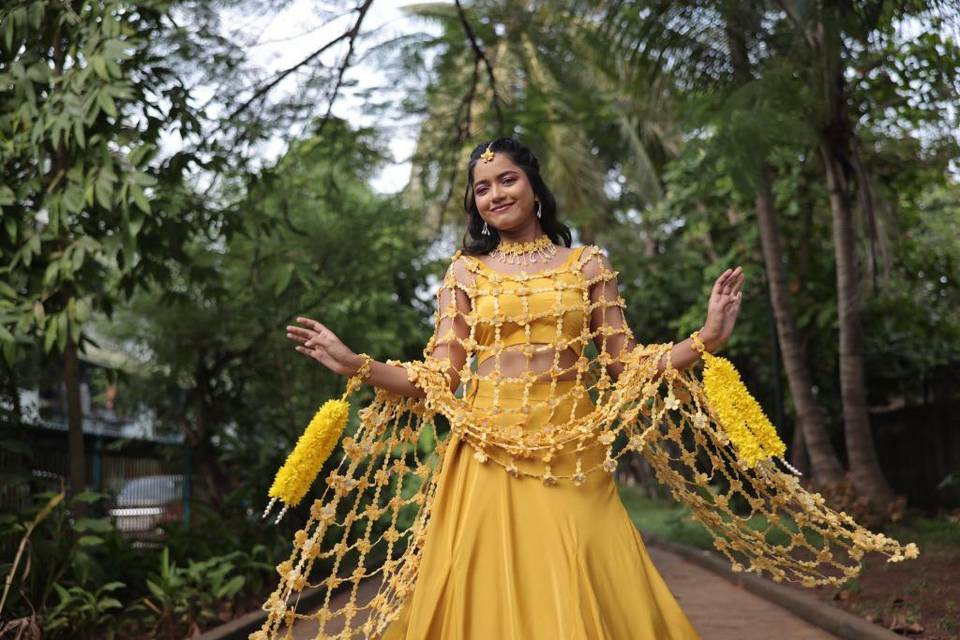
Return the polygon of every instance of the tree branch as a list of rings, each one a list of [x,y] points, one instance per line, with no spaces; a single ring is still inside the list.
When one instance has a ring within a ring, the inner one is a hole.
[[[469,40],[475,56],[478,61],[482,61],[485,66],[493,94],[493,105],[496,111],[499,130],[502,132],[504,128],[504,120],[500,105],[493,68],[478,42],[466,16],[462,6],[460,0],[455,0],[459,18]]]

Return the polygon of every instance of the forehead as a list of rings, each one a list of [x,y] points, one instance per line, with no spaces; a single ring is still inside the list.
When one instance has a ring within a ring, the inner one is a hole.
[[[504,172],[509,171],[522,172],[519,166],[514,163],[506,153],[502,152],[496,152],[494,159],[488,163],[480,160],[474,165],[473,175],[475,184],[484,181],[491,181],[495,179]]]

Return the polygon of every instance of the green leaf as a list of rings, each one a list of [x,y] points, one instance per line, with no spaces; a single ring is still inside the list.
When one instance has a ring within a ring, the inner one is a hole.
[[[98,536],[92,535],[86,535],[79,537],[77,541],[78,545],[87,547],[100,545],[104,543],[104,539]]]
[[[74,184],[70,184],[66,188],[63,194],[63,201],[68,210],[73,213],[78,213],[82,210],[84,205],[82,188]]]
[[[69,325],[66,313],[61,313],[57,316],[58,326],[57,339],[58,347],[61,352],[65,350],[67,341],[69,337]]]
[[[47,266],[42,279],[42,284],[44,288],[53,288],[59,274],[61,267],[60,261],[53,261]]]
[[[293,263],[286,263],[281,269],[274,289],[275,295],[279,295],[283,293],[289,285],[294,269]]]
[[[78,518],[74,526],[75,530],[79,532],[85,532],[89,531],[99,533],[109,533],[113,528],[109,518]]]
[[[102,110],[109,116],[116,118],[118,114],[112,97],[105,91],[101,90],[98,94],[98,102]]]
[[[50,69],[44,62],[36,62],[27,69],[26,76],[33,81],[40,84],[47,84],[50,79]]]
[[[145,216],[142,212],[133,210],[130,216],[129,228],[131,235],[136,236],[142,228],[145,221]]]
[[[145,213],[150,214],[150,204],[140,186],[136,184],[130,184],[130,191],[137,206]]]
[[[84,490],[71,498],[71,502],[77,502],[92,503],[107,497],[106,493],[89,490]]]
[[[89,59],[91,65],[95,71],[103,80],[108,81],[110,80],[110,76],[108,72],[105,60],[101,55],[92,55]]]
[[[16,200],[15,192],[8,186],[4,185],[0,185],[0,206],[5,206],[14,204]]]
[[[113,182],[108,178],[104,178],[104,172],[101,172],[95,183],[95,193],[97,201],[103,209],[108,209],[112,208]]]
[[[238,575],[232,578],[221,587],[217,592],[217,598],[228,598],[234,595],[243,587],[245,580],[244,576]]]
[[[146,582],[149,589],[154,596],[160,600],[164,602],[166,595],[162,588],[150,579],[147,579]]]
[[[80,148],[85,148],[85,132],[82,120],[78,119],[74,121],[74,131],[75,137]]]
[[[54,343],[57,339],[57,324],[54,322],[48,322],[45,332],[44,339],[44,348],[45,352],[49,353]]]

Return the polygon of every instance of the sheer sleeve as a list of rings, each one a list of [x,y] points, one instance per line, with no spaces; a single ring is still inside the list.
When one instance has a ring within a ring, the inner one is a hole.
[[[634,350],[637,344],[633,334],[627,322],[625,312],[625,301],[618,291],[618,272],[614,271],[607,257],[594,245],[590,245],[585,252],[581,268],[589,287],[590,332],[598,352],[607,362],[607,370],[613,380],[618,378],[623,369],[626,355]]]
[[[462,371],[466,364],[467,354],[464,344],[470,333],[465,316],[472,310],[468,287],[471,277],[457,251],[446,271],[436,294],[436,309],[434,313],[434,331],[424,348],[422,362],[396,362],[406,368],[410,381],[425,390],[428,385],[436,385],[441,375],[452,394],[459,387]],[[425,373],[432,378],[432,383],[423,379]]]

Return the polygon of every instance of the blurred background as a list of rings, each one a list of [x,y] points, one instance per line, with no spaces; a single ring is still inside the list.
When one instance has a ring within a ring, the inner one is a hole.
[[[679,341],[702,324],[711,282],[729,265],[743,264],[747,277],[738,327],[724,350],[771,418],[807,485],[865,524],[921,547],[921,558],[896,565],[875,564],[842,588],[820,588],[822,597],[901,633],[923,638],[960,637],[960,125],[960,9],[952,2],[727,1],[671,2],[492,0],[422,3],[363,0],[7,0],[0,9],[0,490],[0,637],[177,638],[195,635],[257,608],[272,589],[309,500],[275,526],[260,519],[272,477],[319,404],[342,391],[346,381],[294,351],[283,329],[299,314],[323,321],[351,348],[381,360],[418,358],[431,332],[436,286],[463,234],[467,153],[493,136],[514,135],[533,148],[577,244],[599,243],[618,272],[631,326],[640,342]],[[617,474],[624,500],[641,529],[711,549],[711,539],[664,493],[641,457],[626,457]]]

